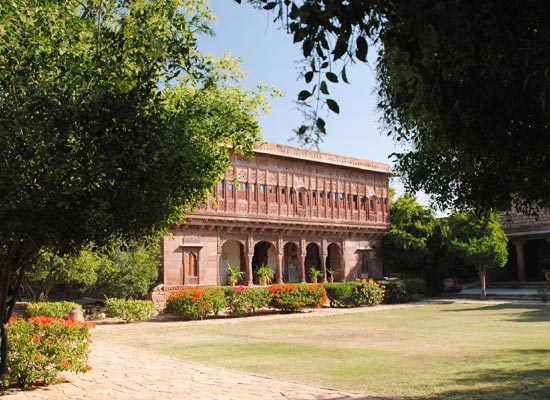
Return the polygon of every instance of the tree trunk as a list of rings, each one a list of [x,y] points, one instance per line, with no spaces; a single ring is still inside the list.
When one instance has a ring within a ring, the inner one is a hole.
[[[486,299],[486,268],[483,266],[482,265],[479,269],[480,278],[481,282],[481,299],[484,300]]]
[[[8,324],[13,312],[20,290],[24,273],[25,264],[34,256],[38,255],[38,248],[28,236],[19,236],[5,244],[6,253],[0,255],[4,259],[0,259],[0,327],[0,377],[4,376],[7,372],[8,362]],[[10,298],[10,283],[15,273],[19,273]]]

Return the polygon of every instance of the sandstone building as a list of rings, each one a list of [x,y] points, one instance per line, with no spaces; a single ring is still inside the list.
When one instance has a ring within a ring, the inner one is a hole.
[[[502,214],[500,220],[501,225],[509,240],[509,255],[507,265],[502,269],[497,269],[491,272],[494,280],[515,281],[523,282],[526,281],[537,281],[545,279],[545,273],[550,273],[550,210],[546,209],[541,211],[537,217],[525,215],[514,211]]]
[[[255,269],[265,264],[273,270],[275,282],[308,282],[311,268],[321,271],[321,281],[327,278],[327,268],[335,271],[334,280],[351,280],[362,277],[382,278],[382,262],[376,251],[382,237],[389,227],[389,166],[385,164],[273,144],[264,144],[256,147],[254,158],[248,159],[232,155],[232,165],[220,182],[214,187],[209,201],[189,215],[185,222],[171,230],[171,235],[165,237],[162,243],[162,261],[160,277],[166,291],[189,285],[224,285],[226,280],[227,265],[238,267],[244,274],[243,284],[257,284]]]

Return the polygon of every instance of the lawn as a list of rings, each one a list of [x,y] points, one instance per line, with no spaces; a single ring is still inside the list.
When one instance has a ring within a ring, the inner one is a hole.
[[[249,318],[221,322],[203,321],[196,323],[149,323],[121,326],[107,330],[96,330],[94,335],[97,340],[154,352],[190,361],[289,380],[342,389],[377,396],[404,399],[550,399],[550,307],[542,305],[502,305],[491,303],[464,304],[434,304],[402,309],[386,309],[379,307],[369,312],[331,316],[268,320]]]

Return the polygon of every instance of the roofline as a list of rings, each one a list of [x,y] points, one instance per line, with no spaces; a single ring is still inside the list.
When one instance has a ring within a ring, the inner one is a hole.
[[[303,149],[294,147],[268,143],[262,143],[255,145],[254,152],[257,153],[277,156],[327,164],[354,168],[364,170],[383,173],[388,175],[392,175],[389,164],[365,160],[317,151]]]

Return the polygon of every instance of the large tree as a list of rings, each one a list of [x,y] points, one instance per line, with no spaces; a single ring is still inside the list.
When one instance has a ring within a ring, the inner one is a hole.
[[[368,1],[356,0],[248,0],[275,13],[302,48],[304,57],[309,62],[303,78],[310,86],[298,94],[301,103],[324,101],[330,110],[338,112],[338,105],[330,97],[330,83],[347,82],[345,66],[356,61],[366,61],[369,45],[374,44],[379,48],[377,67],[379,103],[389,134],[399,141],[407,141],[409,150],[396,155],[396,168],[404,177],[407,188],[414,192],[421,189],[431,194],[441,207],[508,209],[512,202],[526,211],[533,205],[550,206],[550,72],[550,3],[542,0],[495,0],[479,1],[431,0],[409,1],[379,0]],[[318,118],[312,129],[301,128],[297,133],[311,143],[324,134],[324,122]]]
[[[228,151],[247,153],[258,138],[258,128],[255,118],[262,96],[260,92],[245,92],[234,82],[239,76],[231,59],[213,60],[201,56],[196,49],[196,35],[210,32],[211,15],[201,0],[160,0],[151,2],[135,0],[15,0],[2,3],[0,14],[0,313],[1,332],[0,375],[7,371],[7,326],[25,268],[43,250],[70,252],[91,241],[98,246],[116,236],[125,240],[158,232],[184,217],[186,211],[201,201],[229,164]]]

